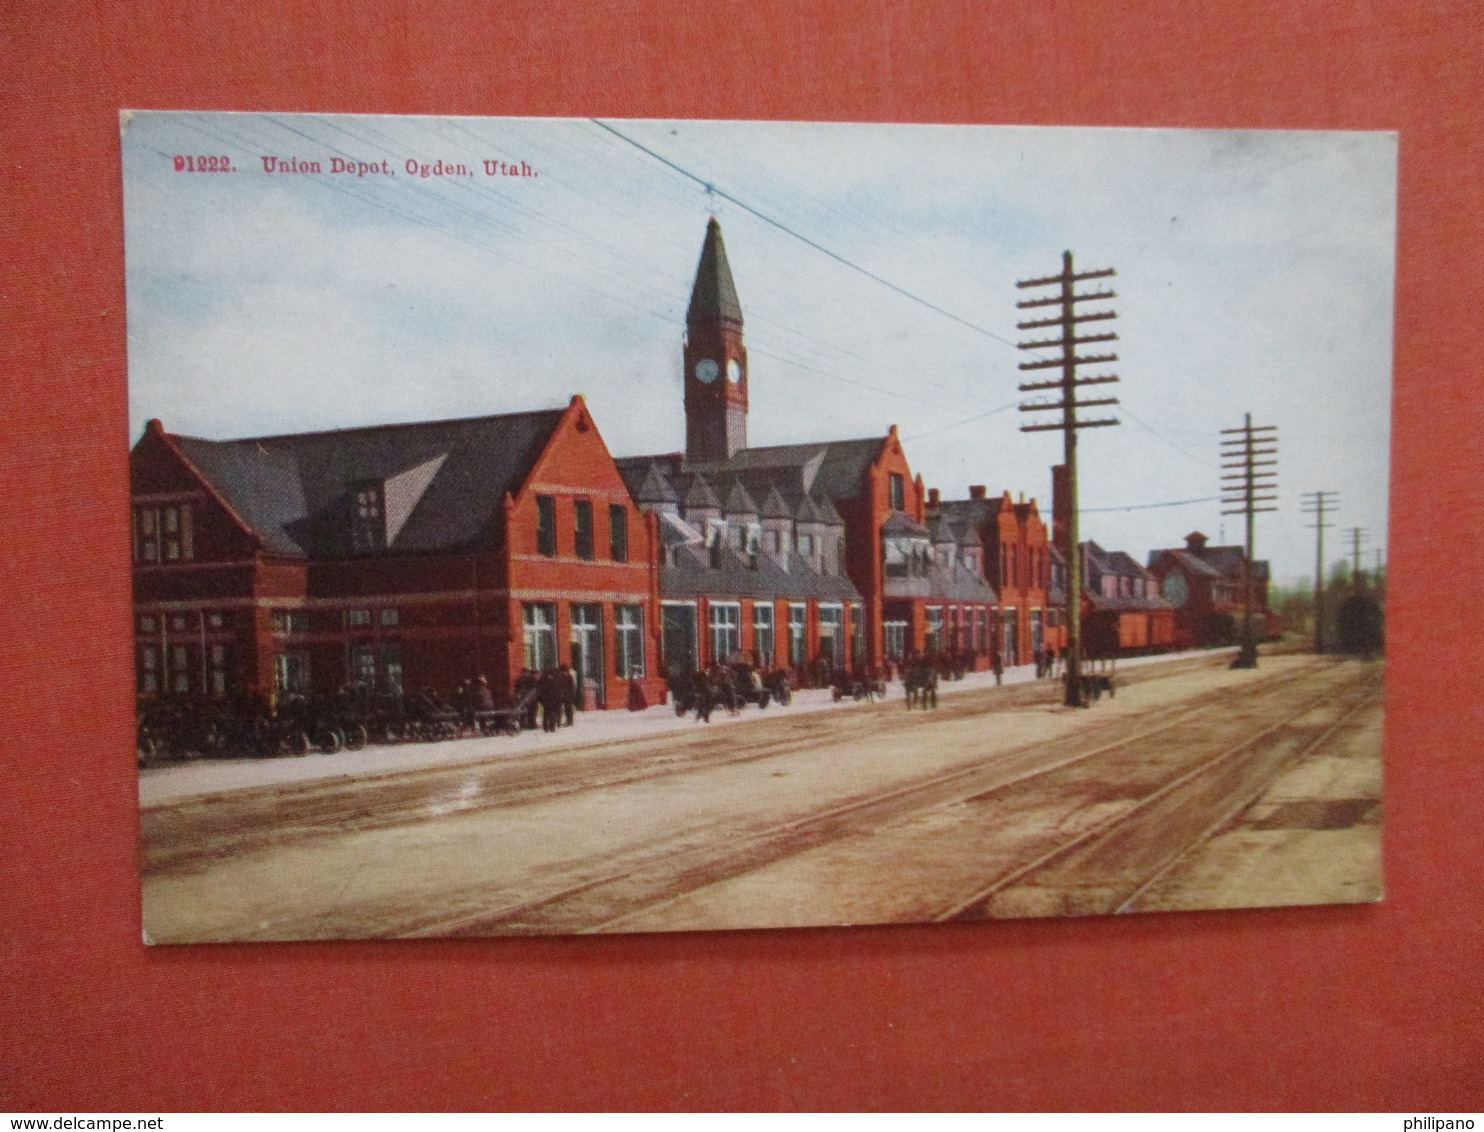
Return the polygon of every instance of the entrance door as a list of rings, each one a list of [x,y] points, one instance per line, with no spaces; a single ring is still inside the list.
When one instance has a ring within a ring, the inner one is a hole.
[[[602,608],[600,604],[573,604],[571,611],[571,630],[570,637],[573,667],[577,677],[579,705],[585,709],[595,708],[604,701],[604,671],[602,637]]]
[[[662,608],[662,632],[663,660],[667,675],[689,675],[695,671],[699,664],[696,618],[696,607],[691,605],[664,604]]]

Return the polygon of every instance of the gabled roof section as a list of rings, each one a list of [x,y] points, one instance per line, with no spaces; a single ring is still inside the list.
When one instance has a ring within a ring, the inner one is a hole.
[[[684,505],[685,509],[704,508],[720,509],[721,505],[716,494],[704,476],[697,473],[693,478],[684,498]]]
[[[883,535],[892,536],[910,536],[922,538],[930,537],[928,529],[924,525],[918,523],[905,513],[900,511],[892,511],[883,522],[882,531]]]
[[[762,507],[760,514],[762,518],[771,519],[792,519],[792,511],[777,490],[776,486],[770,486]]]
[[[743,321],[742,312],[727,258],[718,221],[713,216],[709,221],[687,313],[687,324],[724,321],[740,327]]]
[[[357,486],[379,483],[384,491],[388,549],[419,552],[487,544],[493,533],[492,521],[506,493],[517,492],[562,419],[563,409],[528,413],[219,441],[180,436],[170,438],[274,553],[333,557],[349,552],[351,494]]]
[[[739,479],[733,479],[723,505],[724,515],[759,515],[759,510],[751,495],[747,491]]]
[[[780,490],[787,491],[788,481],[804,494],[842,499],[855,498],[862,493],[867,470],[880,456],[886,437],[874,437],[850,440],[742,449],[725,462],[716,466],[718,471],[738,473],[770,473],[770,478],[780,479]]]
[[[661,472],[657,464],[651,462],[635,486],[631,487],[635,501],[640,505],[675,504],[679,502],[679,497],[674,488]],[[632,482],[626,469],[623,474],[626,482]]]

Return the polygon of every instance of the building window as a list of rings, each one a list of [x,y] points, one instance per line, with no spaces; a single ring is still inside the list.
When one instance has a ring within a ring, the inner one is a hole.
[[[523,603],[523,621],[524,667],[540,672],[555,667],[557,662],[556,645],[556,608],[553,604],[539,603]]]
[[[226,696],[229,690],[228,672],[229,668],[229,648],[222,644],[212,644],[209,650],[209,681],[210,691],[213,696],[220,697]]]
[[[536,499],[537,511],[537,545],[538,553],[547,557],[553,557],[557,554],[555,497],[538,495]]]
[[[619,504],[611,504],[609,508],[610,518],[610,556],[613,562],[623,563],[628,561],[628,514],[626,506]]]
[[[137,563],[166,563],[192,560],[194,556],[192,507],[188,502],[161,506],[157,505],[138,506],[134,510],[134,558]]]
[[[883,622],[885,654],[898,662],[906,655],[907,629],[907,622],[900,620],[888,620]]]
[[[890,509],[894,511],[905,511],[905,487],[904,476],[898,473],[890,473],[889,478],[889,497]]]
[[[841,666],[843,659],[843,643],[842,636],[843,608],[838,605],[822,605],[818,607],[817,615],[818,629],[818,643],[817,654],[819,659],[827,664],[832,670]]]
[[[943,610],[941,606],[928,606],[926,610],[926,618],[927,634],[925,644],[926,651],[934,653],[943,649]]]
[[[753,647],[755,662],[762,667],[771,668],[775,654],[774,619],[774,610],[771,602],[755,602],[753,606]]]
[[[384,627],[397,627],[400,623],[400,619],[399,610],[394,607],[388,607],[380,610],[380,624]]]
[[[225,621],[225,615],[221,613],[211,613],[208,617],[208,624],[210,628],[217,629],[223,628]]]
[[[403,692],[403,670],[400,647],[396,642],[382,646],[381,655],[381,672],[383,687],[386,692],[397,695]]]
[[[852,603],[850,607],[850,621],[852,640],[851,652],[853,664],[858,667],[864,664],[866,657],[866,645],[863,616],[863,607],[857,603]]]
[[[590,561],[595,557],[594,547],[593,510],[591,501],[579,499],[574,502],[575,552],[578,558]]]
[[[307,632],[309,628],[309,619],[307,611],[299,610],[274,610],[272,614],[272,624],[275,632],[284,633],[296,633]]]
[[[615,672],[619,678],[626,679],[635,676],[642,676],[644,667],[642,607],[638,605],[614,605]]]
[[[375,689],[376,679],[376,661],[373,646],[365,644],[351,646],[349,660],[349,682],[356,688],[369,691]]]
[[[740,605],[736,603],[712,603],[710,607],[711,651],[713,663],[725,663],[741,650],[740,625]]]
[[[352,549],[354,553],[370,553],[385,549],[385,527],[382,488],[381,484],[365,484],[355,489],[353,502],[352,525]]]
[[[142,616],[140,619],[140,631],[146,633],[154,633],[157,628],[157,624],[156,619],[152,616]]]
[[[371,623],[371,615],[369,609],[353,609],[345,611],[345,623],[348,628],[359,628],[368,627]]]
[[[147,646],[140,650],[139,690],[141,694],[150,695],[156,693],[159,687],[158,668],[158,654],[155,648]]]
[[[791,603],[789,607],[789,664],[801,667],[807,660],[807,605],[803,603]]]
[[[274,655],[274,692],[276,698],[305,695],[309,689],[309,663],[307,653],[279,653]]]

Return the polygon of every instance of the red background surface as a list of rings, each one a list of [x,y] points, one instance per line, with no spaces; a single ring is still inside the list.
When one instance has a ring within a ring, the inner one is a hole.
[[[1481,515],[1478,331],[1481,295],[1481,10],[1477,3],[1253,1],[803,4],[758,0],[677,5],[619,0],[571,12],[561,3],[139,2],[10,2],[0,5],[4,272],[0,601],[0,1109],[89,1110],[580,1107],[1380,1108],[1421,1112],[1480,1107],[1484,1097],[1481,964]],[[1401,157],[1386,796],[1387,902],[1378,906],[958,926],[590,939],[142,948],[139,936],[127,559],[125,365],[117,125],[119,107],[1400,129]]]

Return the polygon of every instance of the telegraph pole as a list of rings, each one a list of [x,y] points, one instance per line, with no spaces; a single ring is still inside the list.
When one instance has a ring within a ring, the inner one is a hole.
[[[1325,522],[1326,513],[1332,511],[1338,502],[1338,492],[1321,490],[1302,494],[1301,499],[1302,512],[1315,518],[1315,522],[1308,528],[1316,531],[1316,554],[1314,604],[1314,652],[1324,653],[1324,531],[1333,525]]]
[[[1058,421],[1021,426],[1023,432],[1059,430],[1063,432],[1067,488],[1068,575],[1067,600],[1068,653],[1065,676],[1065,706],[1087,707],[1081,676],[1082,647],[1081,624],[1082,570],[1078,510],[1077,432],[1082,429],[1120,424],[1114,418],[1078,419],[1077,409],[1118,404],[1118,398],[1109,397],[1078,400],[1077,390],[1085,386],[1118,382],[1116,374],[1078,377],[1078,367],[1118,361],[1116,354],[1078,356],[1076,350],[1079,345],[1117,340],[1113,332],[1077,335],[1078,325],[1117,318],[1111,309],[1077,314],[1077,303],[1112,300],[1117,294],[1106,288],[1078,293],[1074,285],[1085,281],[1112,277],[1117,273],[1111,268],[1078,273],[1074,269],[1072,251],[1064,251],[1060,274],[1017,282],[1017,289],[1056,287],[1056,292],[1050,296],[1019,301],[1016,308],[1058,307],[1056,316],[1017,323],[1019,331],[1054,328],[1060,333],[1055,337],[1018,343],[1021,350],[1060,349],[1060,358],[1019,363],[1019,370],[1061,369],[1060,378],[1020,383],[1020,392],[1055,391],[1060,399],[1039,399],[1020,404],[1020,412],[1058,411],[1061,415]]]
[[[1350,531],[1352,542],[1352,569],[1351,582],[1352,588],[1358,588],[1361,584],[1362,578],[1360,561],[1361,557],[1361,545],[1368,533],[1365,528],[1353,527]]]
[[[1246,522],[1246,542],[1243,569],[1244,595],[1244,623],[1241,650],[1232,668],[1255,668],[1257,664],[1256,642],[1253,631],[1253,579],[1255,514],[1276,511],[1277,507],[1262,505],[1276,502],[1276,471],[1262,470],[1276,465],[1278,460],[1261,458],[1277,456],[1276,426],[1252,426],[1251,413],[1246,413],[1243,427],[1222,430],[1222,460],[1222,504],[1230,508],[1222,513],[1244,515]]]

